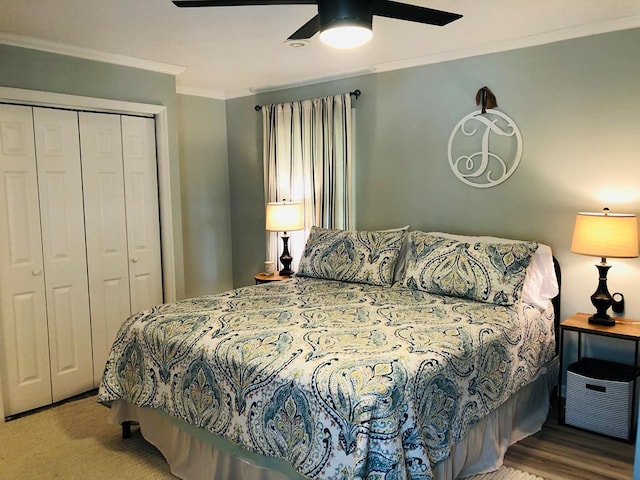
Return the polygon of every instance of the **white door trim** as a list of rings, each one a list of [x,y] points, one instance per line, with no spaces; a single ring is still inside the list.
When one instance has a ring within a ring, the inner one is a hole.
[[[146,104],[72,95],[4,87],[0,87],[0,102],[73,109],[74,110],[92,110],[90,111],[152,116],[155,120],[157,152],[160,212],[164,302],[172,302],[176,300],[175,258],[173,236],[173,223],[171,197],[170,160],[169,150],[167,108],[161,105]]]
[[[169,151],[167,106],[137,103],[48,92],[20,89],[5,87],[0,87],[0,102],[46,107],[50,107],[124,114],[142,115],[154,118],[155,122],[157,149],[159,199],[160,211],[164,302],[172,302],[176,300],[176,288],[173,215],[171,197],[170,158]],[[1,382],[0,378],[0,423],[4,422],[4,412]]]

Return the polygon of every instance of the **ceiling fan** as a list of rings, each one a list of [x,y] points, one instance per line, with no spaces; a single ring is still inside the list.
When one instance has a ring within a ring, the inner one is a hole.
[[[372,19],[373,15],[439,26],[443,26],[462,17],[462,15],[409,4],[385,0],[241,0],[229,1],[207,0],[172,0],[177,7],[212,7],[235,6],[278,5],[306,5],[317,4],[319,13],[302,26],[286,40],[291,41],[304,41],[309,39],[319,32],[324,42],[339,48],[350,48],[361,45],[370,39],[372,35]]]

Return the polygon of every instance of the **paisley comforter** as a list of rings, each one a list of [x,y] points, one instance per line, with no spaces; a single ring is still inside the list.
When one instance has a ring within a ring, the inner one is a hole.
[[[384,287],[298,277],[284,282],[275,282],[158,306],[133,316],[124,323],[112,347],[98,395],[102,403],[123,399],[138,406],[157,409],[225,438],[248,450],[287,461],[301,474],[311,479],[432,479],[432,466],[449,456],[450,448],[476,423],[531,379],[554,354],[553,315],[524,304],[508,307],[425,293],[400,286]]]

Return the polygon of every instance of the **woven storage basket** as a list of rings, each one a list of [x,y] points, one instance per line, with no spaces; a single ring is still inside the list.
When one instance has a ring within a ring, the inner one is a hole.
[[[590,358],[584,358],[568,367],[566,393],[565,423],[595,432],[622,439],[629,439],[636,426],[631,424],[634,380],[639,375],[632,366]]]

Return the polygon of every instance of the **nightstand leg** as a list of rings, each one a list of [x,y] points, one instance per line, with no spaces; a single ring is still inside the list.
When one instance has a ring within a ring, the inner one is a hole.
[[[564,329],[560,328],[560,336],[559,343],[560,341],[559,352],[559,373],[557,398],[558,404],[558,417],[557,419],[559,424],[564,424],[564,409],[562,391],[563,367],[564,336]]]
[[[635,342],[634,363],[634,373],[632,397],[631,427],[629,437],[629,442],[633,442],[635,438],[637,428],[633,428],[636,423],[637,414],[637,410],[638,406],[636,405],[637,397],[637,376],[636,376],[638,368],[638,359],[639,343],[637,338]]]
[[[579,361],[582,357],[582,352],[581,354],[582,348],[582,332],[578,332],[578,336],[577,355],[577,360]]]

